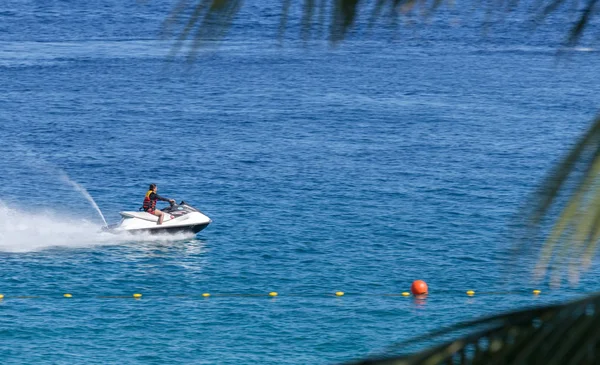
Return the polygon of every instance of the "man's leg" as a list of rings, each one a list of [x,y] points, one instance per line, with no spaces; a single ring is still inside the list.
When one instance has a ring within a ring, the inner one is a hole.
[[[155,210],[154,212],[153,210],[153,214],[159,217],[158,220],[157,225],[161,225],[163,222],[164,214],[163,212],[159,210]]]

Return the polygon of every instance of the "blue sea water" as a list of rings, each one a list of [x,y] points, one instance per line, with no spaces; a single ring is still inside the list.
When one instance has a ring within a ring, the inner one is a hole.
[[[512,266],[510,225],[519,208],[596,115],[600,83],[598,50],[586,43],[558,58],[557,45],[564,35],[564,22],[556,19],[532,33],[527,31],[527,16],[509,16],[486,33],[477,22],[454,23],[450,14],[441,15],[429,23],[397,29],[376,28],[372,35],[354,34],[334,49],[321,41],[300,42],[297,17],[292,14],[283,47],[277,41],[279,7],[263,2],[245,6],[219,49],[202,49],[192,66],[185,61],[186,50],[170,59],[173,42],[161,38],[161,25],[175,5],[171,2],[63,1],[10,1],[0,6],[0,245],[0,356],[3,363],[151,363],[262,364],[339,363],[382,353],[394,343],[461,321],[509,310],[567,300],[600,289],[595,267],[574,287],[551,288],[530,278],[531,260]],[[118,221],[120,210],[137,210],[149,182],[158,183],[160,194],[193,204],[213,219],[213,224],[196,236],[116,237],[99,232],[103,222],[91,204],[63,176],[86,188],[110,223]],[[387,295],[407,291],[415,279],[427,280],[431,294],[424,300]],[[540,298],[529,294],[535,287],[544,291]],[[470,289],[479,293],[470,299],[463,293]],[[133,300],[132,293],[143,293],[142,300]]]

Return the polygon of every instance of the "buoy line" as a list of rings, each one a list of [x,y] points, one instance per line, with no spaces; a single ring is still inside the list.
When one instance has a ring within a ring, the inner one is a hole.
[[[422,298],[431,295],[425,282],[418,280],[411,287],[411,292],[406,291],[398,293],[367,293],[363,292],[355,293],[349,293],[342,291],[338,291],[326,293],[285,293],[281,294],[275,291],[260,293],[211,293],[207,292],[196,294],[173,294],[175,295],[155,293],[151,294],[136,293],[119,295],[99,295],[64,293],[60,295],[64,298],[73,299],[125,299],[162,298],[166,297],[173,298],[203,298],[207,299],[211,298],[242,297],[268,297],[273,298],[282,296],[287,297],[345,297],[349,296],[354,297],[409,297]],[[461,291],[453,291],[441,290],[435,293],[436,296],[457,295],[461,294],[470,297],[489,295],[522,295],[527,294],[536,297],[541,295],[542,291],[538,289],[529,291],[525,290],[515,291],[477,291],[473,290]],[[44,294],[36,295],[14,295],[0,294],[0,301],[5,301],[9,299],[52,299],[58,297],[58,295]]]

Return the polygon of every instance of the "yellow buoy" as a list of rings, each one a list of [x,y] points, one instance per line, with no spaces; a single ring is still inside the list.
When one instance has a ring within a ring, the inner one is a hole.
[[[137,299],[141,298],[142,296],[143,295],[139,293],[135,293],[134,295],[133,293],[133,297]]]
[[[0,299],[1,301],[4,297],[4,295],[2,294],[0,294]]]
[[[65,298],[71,298],[72,296],[72,294],[66,293],[63,295]]]
[[[202,296],[205,297],[210,297],[210,293],[203,293]]]
[[[408,292],[402,292],[402,296],[408,297],[409,295],[410,297],[410,293]]]
[[[541,290],[533,290],[533,294],[536,295],[537,295],[541,294]]]
[[[340,291],[339,291],[334,294],[337,296],[343,296],[344,294],[344,292]]]
[[[274,297],[278,295],[278,293],[276,292],[271,292],[270,291],[269,296]]]
[[[465,293],[469,296],[473,296],[475,293],[475,291],[471,290],[469,290]]]

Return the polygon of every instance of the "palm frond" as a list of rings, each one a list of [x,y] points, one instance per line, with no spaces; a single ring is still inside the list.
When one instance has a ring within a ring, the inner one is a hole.
[[[449,341],[411,355],[382,357],[369,359],[347,364],[357,365],[470,364],[476,365],[483,364],[592,364],[600,362],[600,292],[584,298],[560,305],[553,305],[510,312],[481,319],[460,323],[444,329],[397,344],[387,350],[389,352],[417,344],[424,341],[438,339],[443,336],[465,330],[471,333],[455,340]]]
[[[318,38],[327,37],[331,45],[335,45],[344,40],[362,15],[366,18],[367,29],[372,29],[375,25],[390,20],[395,25],[399,14],[409,14],[417,5],[425,10],[421,13],[425,18],[436,12],[444,3],[453,4],[451,0],[325,0],[298,0],[301,11],[300,37],[305,41],[314,37]],[[199,48],[208,41],[217,41],[224,38],[243,5],[243,0],[178,0],[171,13],[165,20],[162,27],[163,34],[170,37],[176,34],[172,54],[178,53],[186,41],[190,41],[190,58],[191,60]],[[533,4],[534,22],[538,23],[564,6],[571,4],[577,16],[566,36],[566,46],[572,46],[578,43],[595,13],[597,0],[584,0],[583,5],[577,0],[538,0]],[[512,11],[518,7],[520,0],[507,0],[506,6],[503,1],[466,4],[460,7],[467,9],[471,5],[479,9],[487,6],[485,24],[490,22],[489,18],[492,12]],[[284,0],[279,3],[282,7],[280,18],[279,39],[283,41],[283,37],[288,27],[288,20],[291,7],[295,4],[290,0]],[[324,26],[329,29],[327,34],[313,31],[314,26],[321,30]],[[315,14],[319,14],[315,25]]]
[[[561,271],[569,266],[571,281],[576,281],[581,269],[589,266],[600,236],[600,118],[596,118],[589,129],[582,136],[567,155],[547,177],[527,205],[522,214],[526,219],[527,232],[525,240],[521,242],[517,252],[524,250],[540,234],[546,236],[544,244],[539,253],[539,259],[535,269],[538,278],[544,277],[549,268],[553,268],[554,282],[559,283]],[[547,225],[554,222],[548,233]],[[555,219],[553,212],[559,212]]]
[[[582,13],[579,18],[579,19],[571,29],[569,33],[568,41],[568,45],[572,46],[575,45],[582,35],[586,26],[588,25],[590,18],[594,12],[597,0],[588,0],[588,1]]]
[[[359,2],[358,0],[334,0],[334,7],[332,13],[330,36],[331,41],[335,43],[343,40],[345,36],[354,23]]]
[[[291,0],[283,0],[283,5],[281,19],[280,17],[279,35],[280,43],[283,39],[283,35],[284,35],[287,24],[289,9],[291,5]]]
[[[315,0],[305,0],[305,2],[302,20],[302,28],[301,32],[302,34],[302,38],[305,42],[309,40],[311,32],[312,26],[313,15],[315,6]]]
[[[180,27],[175,43],[171,51],[171,55],[178,53],[181,49],[186,41],[189,40],[193,43],[189,46],[190,52],[188,56],[190,60],[194,58],[199,48],[207,41],[219,41],[226,35],[235,17],[243,5],[243,0],[198,0],[192,7],[188,0],[180,0],[175,7],[170,15],[163,23],[163,34],[168,35],[174,32],[173,28]],[[182,28],[180,23],[183,23]]]

